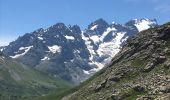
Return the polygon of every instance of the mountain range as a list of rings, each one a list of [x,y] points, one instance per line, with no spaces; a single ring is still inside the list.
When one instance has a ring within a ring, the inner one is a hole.
[[[35,69],[41,72],[47,73],[51,76],[58,78],[58,77],[70,83],[75,85],[79,84],[87,79],[95,73],[102,69],[103,67],[108,65],[112,58],[121,50],[127,39],[136,36],[137,33],[147,29],[157,27],[158,25],[155,19],[151,20],[151,19],[142,18],[144,19],[133,19],[124,24],[119,24],[114,22],[109,25],[104,19],[99,19],[89,24],[87,28],[82,31],[79,26],[75,25],[71,26],[71,25],[67,26],[63,23],[58,23],[46,29],[41,28],[37,30],[19,37],[8,45],[4,47],[1,47],[1,52],[6,55],[15,60],[33,69]]]

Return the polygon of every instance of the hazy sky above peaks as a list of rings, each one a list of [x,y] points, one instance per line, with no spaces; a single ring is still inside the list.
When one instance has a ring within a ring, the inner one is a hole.
[[[11,41],[15,40],[17,37],[29,32],[31,32],[39,28],[47,28],[52,25],[56,23],[61,22],[65,23],[66,25],[70,24],[72,25],[76,24],[78,25],[83,29],[87,27],[87,25],[99,18],[103,18],[104,19],[109,23],[113,22],[122,23],[122,24],[133,18],[148,18],[152,19],[156,18],[159,24],[162,24],[166,22],[170,21],[170,0],[0,0],[0,46],[8,44]]]

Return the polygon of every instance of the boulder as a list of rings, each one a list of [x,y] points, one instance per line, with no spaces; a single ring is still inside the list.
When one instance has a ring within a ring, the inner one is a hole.
[[[109,78],[108,79],[108,80],[116,82],[121,81],[119,80],[123,77],[120,75],[116,75],[118,76],[113,76]]]
[[[157,63],[162,63],[166,60],[166,56],[160,56],[156,58]]]
[[[170,49],[169,48],[165,48],[164,51],[164,53],[169,54],[170,53]]]
[[[145,90],[144,86],[140,85],[141,84],[137,84],[132,87],[135,91],[140,92],[144,92]]]
[[[161,92],[166,93],[170,93],[170,83],[164,86],[161,86],[160,89]]]
[[[153,63],[158,64],[165,62],[166,58],[167,57],[163,55],[165,54],[154,54],[152,55],[153,59]]]
[[[166,61],[168,62],[165,62],[164,67],[168,69],[170,68],[170,61]]]
[[[106,80],[102,81],[99,85],[96,86],[95,91],[96,92],[97,92],[103,88],[105,88],[107,81],[108,80]]]
[[[155,64],[153,63],[148,63],[143,69],[144,72],[148,72],[152,70],[155,66]]]
[[[153,97],[149,96],[142,96],[136,99],[137,100],[153,100]]]

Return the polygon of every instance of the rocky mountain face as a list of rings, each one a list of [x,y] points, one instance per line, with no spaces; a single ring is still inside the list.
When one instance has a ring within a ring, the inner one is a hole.
[[[153,27],[157,26],[156,20],[144,19],[137,20],[137,19],[132,20],[123,25],[116,23],[109,24],[102,19],[98,19],[90,24],[87,29],[82,31],[77,25],[71,26],[67,26],[62,23],[58,23],[46,29],[42,29],[42,28],[30,33],[27,33],[16,40],[12,42],[7,46],[0,49],[4,54],[8,55],[12,58],[28,66],[30,66],[41,71],[46,72],[56,77],[60,77],[63,79],[73,83],[74,84],[78,84],[86,79],[94,73],[98,71],[103,68],[105,64],[109,63],[113,56],[119,52],[126,40],[128,38],[133,36],[140,31]]]
[[[81,31],[79,27],[75,25],[76,26],[72,26],[66,27],[63,23],[59,23],[55,25],[54,25],[49,28],[45,30],[44,29],[40,29],[31,33],[28,33],[21,37],[20,37],[15,41],[10,43],[10,45],[4,48],[3,52],[13,58],[24,64],[35,68],[41,71],[48,72],[53,75],[57,77],[59,76],[60,77],[68,81],[73,82],[79,82],[81,81],[81,77],[86,77],[82,69],[88,70],[92,68],[88,64],[89,52],[85,45],[84,41],[81,37]]]
[[[93,77],[84,83],[83,86],[80,86],[79,90],[62,99],[65,100],[119,100],[169,100],[170,96],[170,40],[170,22],[161,26],[143,31],[142,31],[134,37],[129,38],[119,53],[112,59],[110,64],[106,67],[100,71],[96,73]]]
[[[31,98],[35,98],[35,97],[44,95],[50,92],[51,91],[57,90],[58,92],[62,90],[63,89],[69,88],[71,85],[70,85],[65,81],[59,78],[56,78],[48,75],[39,71],[36,71],[36,70],[32,68],[22,64],[6,56],[0,52],[0,92],[0,100],[25,100],[29,98],[31,100]]]
[[[93,62],[90,62],[90,64],[94,64],[98,66],[100,68],[90,70],[89,73],[92,73],[97,71],[101,69],[107,64],[110,62],[112,57],[113,57],[119,52],[127,38],[134,36],[139,32],[143,30],[157,26],[157,24],[156,20],[144,19],[138,19],[140,20],[135,19],[131,20],[124,25],[123,25],[116,23],[113,22],[113,23],[109,25],[107,22],[102,19],[99,19],[89,25],[88,28],[89,29],[84,30],[82,34],[82,38],[84,39],[88,49],[90,53],[90,57],[89,59]]]

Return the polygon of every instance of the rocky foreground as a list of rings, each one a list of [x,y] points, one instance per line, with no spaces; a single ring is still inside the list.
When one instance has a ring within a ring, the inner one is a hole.
[[[136,36],[128,40],[127,42],[120,52],[113,58],[111,64],[106,67],[95,75],[88,83],[83,86],[77,91],[68,96],[64,97],[64,99],[71,100],[154,100],[152,99],[161,100],[169,100],[170,98],[170,23],[168,23],[161,26],[144,31],[141,32]]]

